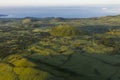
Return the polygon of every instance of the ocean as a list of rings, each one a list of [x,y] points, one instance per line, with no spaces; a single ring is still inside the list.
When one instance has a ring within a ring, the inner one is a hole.
[[[92,6],[68,6],[52,7],[0,7],[0,14],[9,15],[3,18],[17,18],[32,17],[44,18],[47,17],[56,17],[71,18],[83,18],[98,17],[102,16],[115,15],[119,15],[120,13],[120,6],[118,5],[101,5],[97,6],[99,5],[96,5]]]

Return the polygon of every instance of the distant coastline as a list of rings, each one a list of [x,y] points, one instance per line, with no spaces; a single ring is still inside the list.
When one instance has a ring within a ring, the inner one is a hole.
[[[66,7],[68,6],[63,7],[65,6],[57,7],[4,7],[0,9],[0,18],[18,18],[33,17],[39,18],[54,17],[70,18],[87,18],[98,17],[110,15],[119,15],[120,13],[119,7],[120,7],[119,5],[97,5],[89,6],[91,5],[88,5],[84,6],[70,6]]]

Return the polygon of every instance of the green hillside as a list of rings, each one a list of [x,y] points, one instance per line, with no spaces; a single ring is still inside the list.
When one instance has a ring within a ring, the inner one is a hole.
[[[120,15],[116,15],[118,16],[110,16],[94,18],[70,18],[72,19],[64,18],[11,18],[0,18],[0,80],[119,80],[120,78],[119,72],[120,68]]]

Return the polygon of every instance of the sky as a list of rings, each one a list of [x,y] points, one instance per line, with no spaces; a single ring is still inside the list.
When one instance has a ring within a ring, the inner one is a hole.
[[[120,4],[120,0],[0,0],[0,6],[5,6],[3,7],[12,6],[72,6],[87,5],[93,5],[104,4],[108,5],[111,4],[115,4],[113,5],[118,4]]]
[[[70,16],[74,17],[79,16],[86,17],[98,16],[111,15],[115,15],[120,14],[120,0],[0,0],[0,14],[6,14],[13,17],[14,16],[29,16],[33,15],[34,16],[41,15],[43,17],[44,15],[44,17],[48,16],[52,16],[53,17],[54,15],[58,16],[62,16],[63,13],[63,17]],[[88,16],[86,16],[87,14]],[[50,7],[51,6],[53,7]],[[59,7],[56,7],[57,6]],[[88,14],[89,12],[89,15]],[[42,15],[43,13],[43,16]],[[73,15],[74,13],[74,16]]]

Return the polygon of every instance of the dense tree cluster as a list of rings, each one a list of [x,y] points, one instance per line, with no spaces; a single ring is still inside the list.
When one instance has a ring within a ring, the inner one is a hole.
[[[67,25],[61,25],[57,26],[51,29],[50,34],[54,36],[70,36],[68,37],[73,36],[79,36],[85,33],[85,32],[80,30],[78,27]]]

